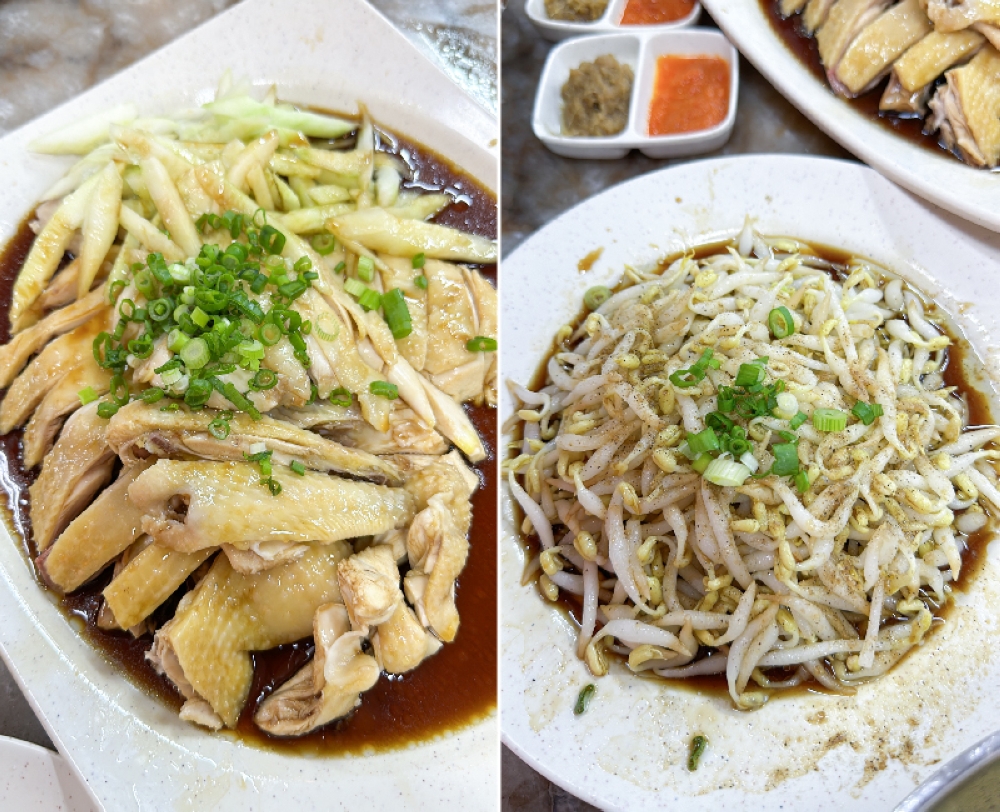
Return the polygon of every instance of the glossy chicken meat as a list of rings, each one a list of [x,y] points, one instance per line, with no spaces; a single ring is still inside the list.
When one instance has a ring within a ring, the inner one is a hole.
[[[972,166],[994,168],[1000,164],[1000,54],[1000,6],[990,0],[781,0],[778,8],[783,17],[801,12],[802,29],[817,40],[819,54],[832,90],[849,99],[882,88],[880,111],[924,119],[925,132],[936,133],[941,145]]]
[[[256,723],[275,736],[299,735],[350,713],[382,673],[408,672],[455,638],[460,623],[453,596],[468,553],[472,494],[479,482],[471,466],[487,452],[462,403],[496,404],[497,292],[472,264],[496,262],[494,241],[428,221],[452,203],[450,195],[407,189],[409,166],[375,150],[375,128],[365,113],[355,121],[295,110],[270,94],[260,103],[225,85],[216,104],[151,129],[141,118],[112,125],[97,148],[72,128],[37,143],[38,149],[83,156],[35,212],[35,239],[14,286],[10,342],[0,349],[0,431],[24,430],[24,466],[40,468],[30,493],[38,575],[50,588],[67,594],[110,571],[98,623],[102,628],[154,635],[147,658],[186,698],[180,717],[213,730],[236,725],[253,677],[250,652],[314,637],[316,658],[257,708]],[[161,608],[185,592],[171,619]]]

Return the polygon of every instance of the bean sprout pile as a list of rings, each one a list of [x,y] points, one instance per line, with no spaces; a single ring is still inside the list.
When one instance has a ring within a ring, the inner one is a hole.
[[[861,257],[836,266],[796,239],[762,237],[747,225],[732,244],[696,258],[693,252],[650,274],[630,270],[616,292],[594,287],[585,297],[589,313],[578,327],[562,327],[539,391],[508,383],[520,408],[505,428],[520,438],[505,467],[511,492],[523,511],[522,533],[537,536],[540,550],[527,570],[548,600],[567,592],[582,604],[577,652],[596,677],[609,673],[609,651],[626,657],[629,669],[672,679],[724,673],[732,700],[741,709],[759,708],[775,691],[813,680],[832,692],[851,693],[859,683],[881,676],[924,639],[959,576],[969,538],[1000,514],[998,426],[968,426],[968,405],[943,379],[952,341],[935,312],[903,281]]]

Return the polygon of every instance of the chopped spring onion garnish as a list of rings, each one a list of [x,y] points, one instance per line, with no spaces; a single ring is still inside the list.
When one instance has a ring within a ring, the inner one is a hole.
[[[774,455],[775,459],[774,463],[771,469],[771,473],[780,476],[793,476],[799,469],[799,461],[797,444],[791,443],[779,443],[772,446],[771,450]]]
[[[804,412],[799,411],[795,416],[790,419],[789,424],[790,427],[793,431],[798,429],[801,425],[807,421],[808,417]]]
[[[413,281],[416,286],[417,287],[422,290],[427,290],[428,286],[428,281],[425,275],[422,274],[415,277]]]
[[[382,295],[382,305],[384,317],[395,339],[401,339],[410,335],[412,331],[412,325],[410,313],[405,299],[402,292],[399,288],[394,288]]]
[[[794,481],[799,492],[804,493],[808,491],[811,485],[807,471],[799,470],[794,476]]]
[[[315,326],[316,336],[320,339],[328,342],[336,340],[339,334],[339,323],[327,314],[323,314]],[[330,329],[325,328],[330,327]]]
[[[688,445],[692,453],[699,455],[706,452],[720,450],[720,444],[719,439],[715,432],[712,428],[707,428],[697,434],[691,433],[687,433],[687,439]]]
[[[700,454],[696,459],[692,460],[692,469],[699,474],[704,474],[713,461],[713,457],[708,452]]]
[[[756,473],[760,466],[759,462],[750,451],[748,451],[741,455],[739,459],[741,464],[745,465],[750,470],[752,474],[756,474]]]
[[[257,391],[264,391],[272,388],[277,384],[278,380],[277,373],[269,369],[259,369],[249,383],[251,389]]]
[[[373,280],[375,267],[372,258],[365,256],[361,256],[358,258],[356,270],[358,278],[365,282],[370,282]]]
[[[741,486],[751,474],[750,468],[742,464],[721,458],[712,460],[702,475],[707,481],[720,486]]]
[[[705,422],[708,427],[722,433],[729,433],[735,426],[734,422],[719,411],[715,411],[706,415]]]
[[[99,399],[99,395],[92,387],[88,386],[78,391],[78,396],[82,405],[86,405]]]
[[[478,336],[468,341],[466,345],[467,350],[471,352],[494,352],[499,348],[496,339],[482,336]]]
[[[179,354],[181,359],[189,370],[196,370],[205,367],[211,359],[211,355],[206,341],[202,338],[194,338],[184,345]]]
[[[776,396],[776,406],[773,411],[775,416],[781,419],[790,420],[798,413],[798,401],[794,394],[783,392]]]
[[[818,431],[829,432],[838,432],[843,430],[847,424],[847,414],[841,410],[826,408],[818,408],[813,411],[812,420],[813,425]]]
[[[741,364],[738,371],[735,381],[735,386],[748,388],[762,384],[766,373],[763,365],[755,363],[749,364]]]
[[[343,273],[346,267],[346,261],[341,261],[334,267],[334,271],[337,275]]]
[[[262,443],[257,443],[250,446],[250,453],[244,453],[244,457],[247,461],[258,463],[260,469],[261,477],[260,484],[269,488],[272,494],[276,496],[281,492],[281,484],[272,478],[272,450],[267,450]]]
[[[852,414],[866,426],[871,425],[875,419],[883,415],[883,409],[881,405],[877,404],[870,404],[860,401],[852,407]]]
[[[696,735],[692,740],[688,763],[688,769],[693,772],[697,769],[700,759],[707,747],[708,743],[708,739],[703,735]]]
[[[333,235],[327,234],[320,234],[314,236],[311,241],[311,245],[314,250],[322,256],[328,255],[334,251],[336,247],[336,241]]]
[[[352,400],[352,395],[350,391],[343,387],[338,387],[330,392],[329,399],[333,405],[344,407],[350,407]]]
[[[230,430],[230,426],[228,421],[220,417],[212,420],[208,426],[208,430],[215,439],[224,440],[229,436]]]
[[[204,215],[196,220],[199,230],[225,230],[233,240],[225,249],[204,243],[198,255],[184,263],[167,263],[162,254],[154,253],[130,266],[131,283],[141,296],[116,302],[120,319],[113,333],[101,332],[92,343],[95,361],[112,375],[111,402],[118,407],[130,400],[127,372],[134,360],[152,357],[155,346],[164,345],[172,355],[155,369],[162,385],[135,395],[149,404],[168,396],[194,409],[203,408],[215,391],[256,420],[261,415],[255,406],[233,383],[223,383],[221,378],[241,368],[253,374],[251,388],[269,388],[277,383],[277,373],[260,368],[266,349],[287,337],[297,360],[308,368],[310,361],[303,336],[310,329],[291,305],[319,278],[307,256],[292,263],[279,255],[285,245],[285,235],[266,223],[266,215],[261,209],[251,218],[236,212]],[[256,298],[270,286],[266,310]],[[107,418],[114,413],[111,403],[98,412]],[[113,289],[116,297],[127,288],[117,284]]]
[[[777,339],[781,339],[789,336],[793,334],[795,330],[794,323],[790,312],[785,306],[780,306],[771,310],[768,317],[768,326],[773,336]]]
[[[586,308],[591,311],[595,311],[611,297],[611,290],[605,286],[595,286],[590,288],[585,292],[584,299],[584,303]]]
[[[689,368],[676,371],[669,376],[670,381],[678,388],[689,388],[696,385],[705,378],[706,371],[709,367],[718,368],[720,363],[714,358],[712,348],[706,348],[697,362]]]
[[[352,278],[347,278],[344,283],[344,287],[345,291],[356,298],[359,298],[368,288],[361,282]]]
[[[306,470],[304,464],[300,461],[294,460],[289,464],[289,468],[296,474],[300,476],[304,476]]]
[[[378,292],[367,287],[362,294],[358,298],[359,304],[367,311],[377,310],[380,306],[382,297]]]
[[[574,715],[582,715],[586,710],[589,703],[596,691],[596,686],[593,684],[588,684],[579,692],[577,700],[574,707]]]
[[[113,417],[119,409],[118,405],[112,402],[106,401],[99,403],[97,413],[99,417],[106,419]]]
[[[271,346],[277,343],[281,340],[283,334],[281,328],[277,323],[269,322],[261,326],[258,334],[260,342],[266,346]]]
[[[390,400],[394,400],[398,398],[398,388],[393,384],[383,381],[372,381],[369,386],[369,391],[373,394]]]
[[[424,253],[417,253],[412,259],[412,269],[422,269],[425,264],[426,258]]]

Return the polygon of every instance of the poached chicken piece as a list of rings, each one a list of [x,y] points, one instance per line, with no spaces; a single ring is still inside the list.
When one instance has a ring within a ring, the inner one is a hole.
[[[924,119],[924,132],[937,134],[942,146],[970,165],[992,169],[1000,164],[1000,41],[1000,4],[993,0],[810,0],[805,4],[796,0],[780,0],[778,8],[783,17],[802,11],[803,30],[816,38],[821,61],[832,89],[841,96],[852,98],[875,89],[888,76],[879,106],[881,111]]]
[[[42,467],[30,492],[38,574],[56,592],[72,592],[107,572],[98,627],[154,636],[147,658],[186,697],[181,718],[214,729],[236,725],[252,679],[252,653],[314,637],[315,660],[260,708],[261,726],[277,735],[296,735],[350,713],[381,674],[409,671],[456,636],[455,582],[467,557],[472,493],[479,481],[464,460],[483,461],[488,453],[462,403],[496,404],[496,291],[475,266],[498,258],[495,240],[429,221],[456,202],[448,191],[425,192],[406,155],[389,154],[363,107],[355,120],[298,110],[269,94],[260,102],[226,80],[216,100],[175,120],[138,118],[68,130],[35,142],[39,151],[81,156],[35,210],[33,243],[13,287],[10,342],[0,349],[0,431],[23,429],[24,468]],[[411,534],[425,551],[416,565],[406,550]],[[488,194],[469,183],[472,198]]]

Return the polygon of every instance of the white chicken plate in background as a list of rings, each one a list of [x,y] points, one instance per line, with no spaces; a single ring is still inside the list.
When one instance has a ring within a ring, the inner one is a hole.
[[[848,99],[873,91],[888,77],[878,108],[881,112],[925,119],[924,131],[937,134],[942,144],[972,166],[994,168],[1000,161],[1000,13],[997,3],[986,0],[904,0],[895,4],[889,0],[775,0],[783,17],[801,12],[800,23],[803,32],[815,38],[820,58],[832,90]]]
[[[23,428],[24,468],[38,468],[30,509],[39,575],[55,591],[70,593],[113,565],[98,621],[100,627],[154,635],[148,659],[185,697],[180,717],[212,729],[236,726],[254,678],[250,653],[313,637],[315,657],[256,707],[254,723],[273,736],[298,736],[351,713],[381,674],[409,672],[459,633],[454,587],[468,556],[472,495],[480,481],[471,466],[488,453],[461,403],[496,405],[496,291],[474,266],[496,262],[494,241],[428,221],[454,201],[450,195],[406,189],[407,164],[377,147],[381,135],[363,109],[359,120],[297,110],[268,93],[260,102],[226,76],[213,102],[175,118],[140,118],[126,105],[35,142],[37,151],[83,156],[38,206],[32,228],[37,234],[13,288],[10,342],[0,349],[0,386],[9,387],[0,407],[0,432]],[[169,620],[159,625],[155,611],[186,583],[193,583]]]

